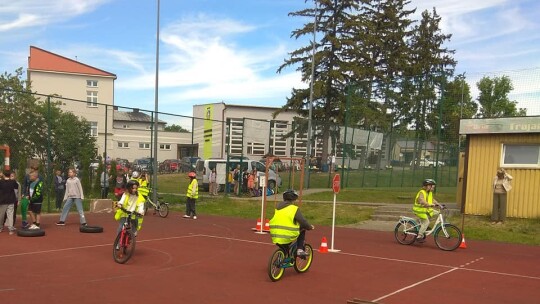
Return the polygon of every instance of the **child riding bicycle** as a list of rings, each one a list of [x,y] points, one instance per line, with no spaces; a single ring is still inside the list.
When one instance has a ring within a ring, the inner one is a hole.
[[[120,222],[117,231],[118,234],[122,229],[123,225],[128,218],[128,213],[125,211],[139,214],[138,218],[133,220],[131,224],[132,226],[138,228],[134,232],[135,237],[137,235],[137,231],[141,229],[143,219],[143,215],[145,211],[145,199],[137,190],[139,186],[138,182],[134,180],[129,180],[126,185],[126,192],[122,196],[119,202],[117,203],[118,209],[115,214],[115,219]]]
[[[283,202],[278,203],[273,218],[269,221],[270,229],[270,233],[272,238],[272,242],[279,245],[291,244],[296,238],[298,247],[297,252],[297,256],[305,256],[308,254],[304,251],[305,237],[305,231],[314,229],[313,225],[309,224],[300,211],[298,206],[293,204],[299,196],[295,190],[288,190],[283,193]]]
[[[436,184],[435,180],[431,179],[425,179],[422,184],[422,188],[417,194],[414,203],[413,207],[413,211],[420,220],[421,226],[417,236],[416,241],[421,243],[425,242],[424,234],[428,227],[430,222],[430,218],[439,216],[439,211],[432,209],[436,206],[440,206],[437,201],[433,197],[433,191],[435,188]]]

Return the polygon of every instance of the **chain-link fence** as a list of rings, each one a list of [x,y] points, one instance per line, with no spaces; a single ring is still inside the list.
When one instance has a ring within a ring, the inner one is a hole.
[[[164,174],[196,171],[197,159],[224,159],[237,158],[264,163],[266,156],[308,158],[307,186],[313,188],[330,187],[333,173],[338,172],[342,174],[343,187],[417,187],[424,178],[435,178],[441,186],[456,186],[458,158],[465,145],[458,133],[460,118],[473,118],[478,113],[501,116],[501,112],[486,110],[490,104],[500,108],[501,100],[513,104],[517,115],[540,115],[540,104],[537,100],[539,89],[540,72],[536,69],[480,75],[461,75],[442,82],[435,78],[418,78],[402,79],[390,84],[367,85],[363,83],[350,84],[343,88],[344,96],[337,116],[324,119],[312,119],[312,132],[308,135],[309,120],[288,112],[275,113],[277,109],[252,106],[238,106],[221,103],[193,106],[193,117],[127,107],[114,106],[88,96],[87,101],[2,89],[2,121],[6,127],[0,134],[3,143],[11,146],[11,167],[19,170],[19,176],[28,165],[28,159],[37,159],[51,186],[54,168],[65,172],[68,167],[77,167],[86,189],[96,192],[99,184],[98,176],[105,166],[112,166],[112,174],[119,170],[139,170]],[[281,176],[283,187],[290,185],[288,172],[297,166],[293,161],[285,161],[273,165]],[[500,96],[496,86],[506,78],[514,89]],[[31,96],[40,101],[35,106],[16,102],[22,95]],[[5,151],[0,150],[0,162],[5,162]],[[155,157],[159,167],[152,168]],[[154,129],[156,125],[158,130],[156,139]],[[492,82],[482,82],[486,77]]]

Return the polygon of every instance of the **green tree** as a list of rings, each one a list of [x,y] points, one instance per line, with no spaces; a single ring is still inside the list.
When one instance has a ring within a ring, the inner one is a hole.
[[[286,67],[296,66],[301,75],[303,82],[310,83],[312,72],[312,51],[315,46],[314,67],[313,100],[312,119],[319,122],[316,134],[322,142],[322,158],[327,159],[330,129],[334,122],[343,122],[346,93],[345,87],[350,81],[350,59],[344,57],[344,48],[348,46],[341,42],[351,36],[344,25],[351,21],[351,15],[360,8],[360,2],[355,0],[330,1],[326,0],[315,0],[318,9],[310,8],[295,12],[289,13],[289,16],[305,18],[312,20],[301,28],[293,31],[291,36],[297,39],[303,37],[312,38],[316,22],[317,41],[312,41],[308,44],[290,53],[290,57],[277,69],[278,74]],[[310,88],[300,89],[294,88],[283,107],[275,113],[292,110],[307,118],[309,116]],[[295,124],[296,128],[293,133],[307,132],[307,121],[303,120]]]
[[[164,131],[176,132],[183,133],[189,133],[190,131],[186,129],[179,125],[173,124],[172,125],[166,126],[164,127]]]
[[[496,77],[492,78],[485,76],[477,84],[480,93],[477,99],[480,106],[478,117],[483,118],[511,117],[522,116],[526,116],[526,109],[521,108],[517,109],[517,102],[509,99],[508,95],[513,89],[512,82],[508,76]]]

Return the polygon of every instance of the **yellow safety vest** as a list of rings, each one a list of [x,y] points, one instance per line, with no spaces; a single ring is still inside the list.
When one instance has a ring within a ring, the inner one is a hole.
[[[187,192],[187,197],[189,198],[198,199],[198,184],[197,179],[193,178],[188,187]],[[192,194],[194,188],[195,190],[195,195]]]
[[[115,212],[115,218],[116,220],[120,220],[121,218],[129,216],[123,210],[119,209]],[[126,198],[125,197],[125,202],[123,208],[127,210],[128,210],[132,207],[131,206],[129,198],[130,194],[127,192],[125,192]],[[135,210],[138,210],[139,205],[145,203],[145,199],[139,192],[138,198],[136,202],[136,205]],[[140,230],[142,226],[143,218],[144,217],[138,217],[138,225],[137,230]]]
[[[275,214],[269,222],[270,228],[270,232],[273,243],[278,244],[287,244],[291,243],[299,236],[300,232],[300,226],[298,223],[294,224],[294,218],[298,208],[296,205],[290,205],[286,207],[279,210],[277,209],[275,210]]]
[[[139,184],[138,193],[146,197],[149,193],[148,182],[147,180],[138,179]]]
[[[420,195],[420,193],[422,193],[426,201],[429,205],[433,205],[433,193],[431,192],[428,193],[426,190],[422,189],[417,194],[414,203],[413,207],[413,211],[416,215],[417,216],[422,219],[428,219],[428,217],[432,217],[433,215],[433,209],[424,207],[418,202],[418,199]]]

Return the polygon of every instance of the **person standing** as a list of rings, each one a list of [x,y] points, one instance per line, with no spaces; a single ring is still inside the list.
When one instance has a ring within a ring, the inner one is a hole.
[[[40,229],[40,223],[41,213],[43,198],[43,183],[42,179],[38,176],[38,171],[32,171],[29,175],[30,180],[29,191],[29,203],[28,207],[30,212],[30,216],[32,220],[33,224],[29,226],[28,230],[29,229]]]
[[[218,196],[218,190],[217,177],[216,168],[213,168],[211,172],[209,177],[210,187],[210,195],[216,196],[217,194]]]
[[[16,173],[13,171],[12,170],[10,177],[10,179],[15,181],[17,184],[17,189],[15,190],[16,202],[14,206],[13,219],[13,226],[17,225],[16,224],[17,213],[18,205],[20,204],[22,196],[22,188],[21,184],[17,181],[16,177]]]
[[[502,167],[497,172],[495,177],[493,180],[493,208],[491,218],[493,224],[503,224],[506,218],[507,200],[507,194],[512,188],[510,181],[514,178],[507,173]]]
[[[68,170],[68,178],[66,181],[66,189],[64,197],[65,203],[63,207],[60,219],[56,224],[58,226],[65,226],[65,222],[71,207],[74,202],[79,213],[80,223],[82,226],[86,226],[86,219],[84,213],[82,202],[84,198],[83,190],[80,181],[76,175],[74,167]]]
[[[63,176],[62,175],[60,170],[56,170],[54,180],[55,196],[56,194],[55,198],[56,208],[59,212],[61,208],[64,195],[65,185],[65,180]]]
[[[438,202],[434,199],[433,194],[436,184],[435,180],[431,179],[425,179],[422,184],[422,187],[417,194],[414,203],[413,207],[413,211],[420,220],[421,225],[416,239],[417,242],[421,243],[425,242],[424,234],[428,227],[429,227],[430,219],[435,216],[438,216],[439,212],[437,210],[433,210],[433,207],[439,206]]]
[[[0,228],[0,233],[4,227],[4,219],[10,235],[14,234],[15,230],[13,219],[14,210],[14,206],[17,200],[16,196],[15,191],[18,190],[18,185],[16,181],[10,178],[11,172],[10,170],[5,170],[0,180],[0,222],[2,225]]]
[[[105,199],[108,197],[109,189],[109,184],[110,176],[107,168],[101,174],[100,178],[101,192],[101,199]]]
[[[198,182],[196,178],[196,173],[194,172],[189,172],[188,177],[190,178],[190,182],[188,186],[186,197],[187,197],[186,204],[186,214],[182,217],[187,218],[197,219],[195,205],[198,198]]]
[[[120,200],[124,192],[127,183],[127,179],[123,169],[118,169],[117,174],[115,181],[115,185],[114,194],[117,200]]]

